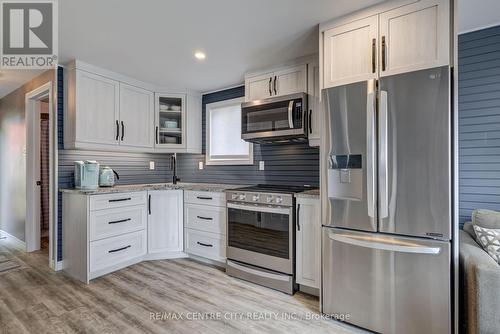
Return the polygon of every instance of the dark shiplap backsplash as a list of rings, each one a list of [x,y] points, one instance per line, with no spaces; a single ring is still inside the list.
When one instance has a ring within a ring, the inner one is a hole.
[[[459,195],[460,223],[469,220],[473,209],[483,208],[500,211],[500,26],[499,26],[464,34],[459,36],[459,49],[458,53],[459,61],[459,139],[460,161],[459,174],[460,190]]]

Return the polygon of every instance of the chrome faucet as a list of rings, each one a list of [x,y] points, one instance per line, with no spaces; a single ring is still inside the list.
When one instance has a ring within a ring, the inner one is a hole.
[[[171,157],[171,169],[173,173],[172,180],[172,182],[174,185],[177,184],[178,181],[180,181],[180,178],[177,177],[177,171],[176,173],[177,166],[176,168],[177,162],[177,156],[176,158],[177,153],[174,153]]]

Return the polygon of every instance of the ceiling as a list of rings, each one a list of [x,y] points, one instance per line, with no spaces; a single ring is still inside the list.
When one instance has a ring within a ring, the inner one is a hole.
[[[212,0],[151,0],[147,1],[95,0],[59,0],[59,60],[63,64],[74,58],[156,85],[175,88],[186,88],[203,92],[211,91],[242,83],[244,72],[281,63],[285,61],[317,52],[317,24],[382,1],[378,0]],[[472,0],[459,0],[459,31],[463,32],[498,23],[497,14],[500,10],[500,2],[496,0],[480,0],[481,4]],[[38,71],[0,71],[0,98],[37,75]],[[194,58],[195,50],[205,51],[207,57],[203,62]]]

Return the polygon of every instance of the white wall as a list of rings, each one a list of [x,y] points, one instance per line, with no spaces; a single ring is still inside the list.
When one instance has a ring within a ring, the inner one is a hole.
[[[458,19],[459,33],[464,33],[496,25],[500,25],[500,0],[458,0]]]
[[[55,72],[52,70],[48,70],[0,100],[0,229],[25,242],[26,184],[26,137],[25,114],[25,94],[50,81],[55,82]]]

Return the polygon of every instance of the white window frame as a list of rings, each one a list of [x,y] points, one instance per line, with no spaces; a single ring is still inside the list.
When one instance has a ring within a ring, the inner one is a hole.
[[[253,144],[249,142],[249,155],[244,157],[240,156],[226,156],[212,157],[210,153],[210,148],[211,120],[210,113],[212,109],[224,107],[244,103],[244,97],[240,97],[242,98],[238,98],[211,103],[206,105],[206,154],[205,165],[254,165],[253,148]]]

